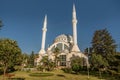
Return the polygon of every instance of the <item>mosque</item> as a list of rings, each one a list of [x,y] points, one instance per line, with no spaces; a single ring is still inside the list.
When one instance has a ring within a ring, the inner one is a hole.
[[[42,37],[41,48],[39,52],[39,56],[36,61],[38,66],[39,64],[39,63],[42,58],[42,57],[47,56],[49,57],[47,58],[54,61],[55,59],[55,54],[54,52],[57,47],[59,50],[59,54],[56,56],[60,58],[60,60],[58,64],[58,66],[64,66],[69,67],[70,65],[70,58],[74,56],[77,56],[82,57],[86,60],[86,64],[88,64],[88,57],[81,52],[78,46],[77,41],[77,19],[75,5],[73,5],[72,20],[72,26],[73,32],[73,36],[69,35],[62,34],[56,37],[52,45],[50,45],[47,49],[46,51],[45,48],[45,42],[46,38],[47,26],[47,16],[45,16],[45,17],[42,30]]]

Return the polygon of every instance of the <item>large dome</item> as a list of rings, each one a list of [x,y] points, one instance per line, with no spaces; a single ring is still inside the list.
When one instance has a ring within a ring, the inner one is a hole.
[[[54,42],[64,42],[69,43],[67,42],[73,43],[73,39],[71,35],[67,35],[64,34],[60,35],[59,36],[55,38]]]

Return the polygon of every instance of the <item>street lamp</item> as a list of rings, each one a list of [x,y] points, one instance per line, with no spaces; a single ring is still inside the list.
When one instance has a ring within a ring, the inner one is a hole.
[[[87,66],[88,76],[88,80],[89,78],[89,66],[90,68],[89,63],[89,46],[88,48],[88,57]]]

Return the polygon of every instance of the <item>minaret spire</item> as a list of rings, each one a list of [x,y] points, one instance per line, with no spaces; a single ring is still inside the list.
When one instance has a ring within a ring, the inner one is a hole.
[[[77,21],[76,17],[76,13],[75,4],[73,4],[73,19],[76,19]]]
[[[72,51],[75,52],[80,52],[79,48],[77,44],[77,21],[76,12],[75,5],[73,3],[73,7],[72,18],[73,30],[73,46]]]
[[[46,38],[47,26],[47,15],[45,15],[43,26],[42,31],[43,31],[42,34],[42,38],[41,47],[41,51],[40,49],[39,54],[44,54],[45,52],[45,42]]]

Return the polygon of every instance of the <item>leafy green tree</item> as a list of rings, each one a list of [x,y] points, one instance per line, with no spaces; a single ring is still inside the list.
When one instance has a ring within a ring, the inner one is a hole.
[[[108,65],[108,63],[106,59],[104,58],[99,54],[97,54],[93,53],[90,59],[91,59],[91,63],[93,68],[95,68],[99,70],[99,74],[101,78],[101,70],[105,69]]]
[[[35,65],[34,66],[35,55],[33,50],[29,57],[28,63],[29,67],[34,67]]]
[[[99,30],[95,31],[92,41],[92,47],[93,51],[91,51],[97,54],[99,54],[108,61],[109,65],[111,65],[112,61],[113,63],[115,59],[114,56],[115,52],[116,54],[116,46],[115,42],[112,38],[112,37],[108,31],[106,30],[108,29],[101,29],[103,30]]]
[[[10,68],[11,66],[14,67],[16,65],[20,65],[22,61],[21,60],[21,50],[18,45],[16,41],[8,39],[0,39],[0,64],[2,65],[4,72],[4,77],[9,66]]]
[[[83,68],[83,58],[81,58],[78,56],[74,56],[70,59],[71,61],[71,65],[72,71],[76,72],[74,73],[79,73]]]
[[[59,48],[56,47],[54,51],[53,52],[55,56],[55,66],[58,67],[59,56],[58,55],[60,52]]]
[[[23,53],[22,56],[22,68],[26,67],[28,65],[29,55],[25,53]]]
[[[92,48],[90,47],[86,48],[85,48],[84,52],[88,54],[92,53]]]
[[[44,72],[45,70],[50,71],[54,69],[55,65],[55,63],[51,60],[48,59],[48,56],[44,56],[40,62],[40,64],[39,68]]]
[[[116,60],[113,64],[114,64],[114,67],[119,74],[120,72],[120,53],[118,51],[115,56]]]
[[[97,54],[93,53],[90,59],[91,61],[92,66],[93,64],[93,68],[99,68],[97,69],[102,68],[109,66],[108,65],[107,60],[104,58],[99,54]]]

